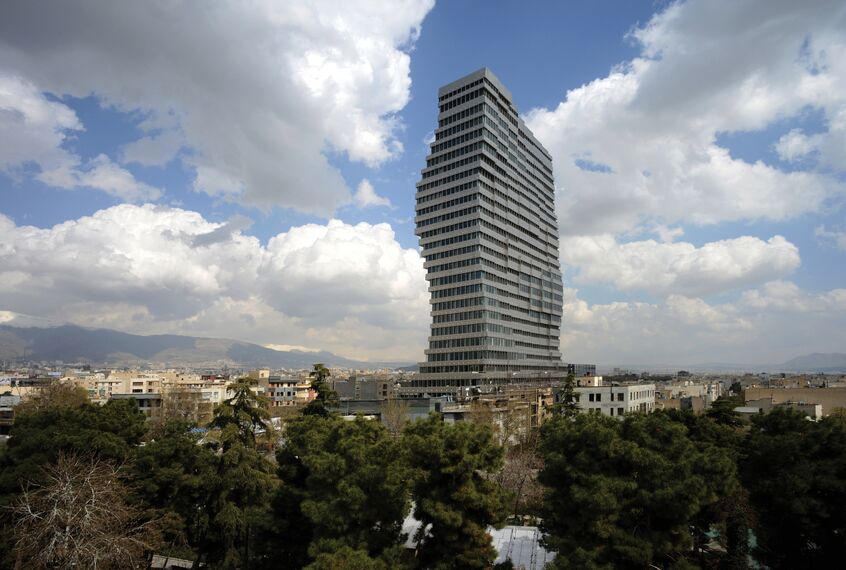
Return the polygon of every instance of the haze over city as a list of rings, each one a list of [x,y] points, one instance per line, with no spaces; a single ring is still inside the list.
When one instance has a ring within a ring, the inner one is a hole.
[[[846,339],[846,224],[842,205],[846,183],[846,18],[841,2],[530,2],[516,3],[403,1],[373,2],[123,4],[81,1],[45,8],[40,2],[4,3],[0,15],[0,324],[69,323],[139,334],[169,333],[243,340],[279,349],[325,350],[355,360],[421,361],[431,320],[427,285],[414,225],[415,191],[437,123],[437,87],[486,66],[509,88],[522,119],[552,156],[564,291],[560,349],[565,362],[684,364],[709,362],[778,363],[809,352],[842,352]]]

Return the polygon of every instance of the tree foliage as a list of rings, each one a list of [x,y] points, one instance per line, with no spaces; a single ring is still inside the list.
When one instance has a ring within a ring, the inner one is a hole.
[[[174,524],[164,529],[167,541],[176,552],[180,552],[179,546],[187,547],[197,561],[214,568],[244,568],[257,566],[256,529],[267,516],[269,502],[277,485],[273,465],[255,449],[255,432],[267,416],[262,400],[253,393],[248,382],[235,382],[233,395],[217,408],[211,425],[219,430],[217,444],[199,445],[198,435],[191,431],[189,423],[177,420],[168,422],[156,440],[137,450],[133,470],[135,495],[140,503],[158,513],[169,514]]]
[[[206,446],[199,444],[199,434],[191,432],[188,422],[171,420],[164,425],[156,440],[136,449],[128,469],[132,482],[132,494],[135,502],[171,524],[163,527],[164,539],[171,549],[184,557],[186,551],[190,553],[199,548],[208,524],[209,511],[207,507],[216,475],[215,471],[217,458],[214,452]]]
[[[277,485],[273,472],[273,465],[256,451],[255,447],[244,444],[241,431],[231,424],[223,430],[222,449],[216,459],[215,476],[211,479],[206,512],[205,525],[200,543],[200,552],[204,560],[220,568],[241,568],[250,566],[252,541],[251,531],[267,506]]]
[[[16,494],[20,487],[21,483],[40,473],[40,467],[56,461],[61,452],[89,455],[122,462],[141,440],[145,432],[145,417],[132,400],[111,400],[102,406],[88,403],[73,407],[65,405],[53,405],[24,412],[16,417],[6,451],[0,458],[0,495]]]
[[[330,410],[337,402],[337,393],[331,389],[327,380],[331,374],[328,368],[325,367],[323,363],[315,363],[309,375],[312,379],[311,387],[315,392],[315,398],[307,404],[303,411],[303,415],[316,415],[325,417],[330,414]]]
[[[257,384],[255,380],[248,378],[242,378],[227,386],[227,393],[231,392],[232,396],[226,399],[215,409],[214,416],[210,424],[210,428],[216,428],[227,434],[227,428],[233,428],[243,446],[255,448],[256,438],[256,432],[265,429],[265,423],[269,416],[267,399],[257,394],[253,389]],[[233,439],[226,440],[231,443]]]
[[[561,393],[559,402],[555,408],[556,412],[567,417],[574,417],[580,413],[579,400],[579,394],[575,392],[575,374],[569,373],[567,377]]]
[[[545,543],[558,553],[555,564],[559,568],[642,568],[649,565],[684,567],[694,544],[693,528],[698,513],[721,499],[734,475],[734,465],[728,454],[714,447],[698,449],[687,436],[685,427],[662,414],[626,416],[623,421],[595,414],[584,414],[572,419],[557,416],[543,426],[541,447],[545,463],[539,480],[548,487],[542,527],[546,534]]]
[[[736,427],[741,426],[743,422],[738,413],[733,410],[737,407],[743,406],[743,400],[738,396],[722,396],[713,402],[706,415],[715,421],[719,424]]]
[[[348,546],[344,546],[331,553],[326,552],[318,555],[314,562],[307,566],[305,570],[388,570],[392,568],[384,561],[372,558],[365,550],[356,550]]]
[[[277,453],[278,472],[281,483],[275,502],[281,525],[295,534],[297,543],[284,555],[291,566],[346,548],[363,552],[375,559],[402,542],[401,526],[408,509],[408,487],[399,444],[380,423],[361,418],[348,422],[336,416],[310,415],[290,422],[287,428],[285,444]]]
[[[491,477],[502,466],[503,450],[494,439],[492,430],[489,426],[466,422],[446,424],[435,414],[412,423],[406,427],[403,441],[412,473],[412,498],[415,504],[414,517],[422,523],[415,537],[418,544],[418,558],[423,568],[486,568],[491,566],[496,554],[486,527],[500,524],[505,516],[504,496],[500,487]]]
[[[746,449],[746,458],[741,462],[743,476],[759,520],[756,530],[758,541],[757,557],[773,568],[833,568],[841,565],[843,552],[846,547],[846,438],[846,416],[843,412],[835,413],[817,423],[809,421],[802,413],[784,408],[775,408],[768,414],[754,418]]]

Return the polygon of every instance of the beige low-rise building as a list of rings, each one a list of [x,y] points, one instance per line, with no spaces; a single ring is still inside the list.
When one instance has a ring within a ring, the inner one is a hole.
[[[823,417],[828,415],[838,408],[846,408],[846,387],[806,388],[801,388],[747,388],[744,392],[744,399],[746,403],[767,399],[771,400],[773,405],[784,404],[790,402],[800,402],[808,404],[820,404]]]

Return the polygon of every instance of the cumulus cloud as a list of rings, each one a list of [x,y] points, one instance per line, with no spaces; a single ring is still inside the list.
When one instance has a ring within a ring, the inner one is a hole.
[[[161,197],[161,190],[139,181],[127,170],[116,164],[103,153],[83,165],[77,162],[62,165],[52,170],[43,171],[38,175],[38,179],[45,183],[58,188],[71,189],[82,187],[97,189],[122,200],[132,202],[155,200]]]
[[[674,294],[657,303],[630,302],[590,303],[580,298],[576,289],[565,289],[562,347],[564,358],[603,364],[684,365],[724,362],[743,364],[776,364],[802,354],[841,351],[846,338],[842,323],[846,315],[846,289],[817,292],[804,291],[792,282],[776,281],[745,291],[737,301],[711,304],[699,298]]]
[[[170,3],[82,0],[68,10],[36,1],[0,7],[0,67],[24,77],[49,93],[82,97],[93,94],[105,105],[147,115],[145,136],[123,148],[123,159],[148,165],[167,163],[182,147],[191,150],[178,156],[196,172],[194,189],[259,207],[282,206],[327,216],[350,199],[350,192],[337,170],[330,165],[325,151],[343,152],[352,160],[375,166],[394,157],[403,150],[395,134],[399,121],[397,114],[408,101],[410,85],[408,49],[412,46],[433,0],[345,2],[332,0],[305,3],[193,1]]]
[[[838,249],[846,251],[846,232],[826,229],[825,225],[822,225],[815,228],[815,235],[822,243],[832,245]]]
[[[107,156],[102,154],[84,164],[78,156],[65,149],[63,145],[74,132],[84,130],[83,126],[73,110],[61,103],[47,99],[33,84],[19,77],[0,73],[0,171],[18,179],[30,167],[34,167],[37,178],[49,185],[65,189],[72,189],[84,187],[96,189],[126,201],[138,201],[156,199],[162,195],[160,190],[136,180],[132,173],[111,161]]]
[[[814,146],[806,135],[799,129],[793,129],[779,139],[775,146],[775,149],[781,159],[786,161],[791,162],[804,158],[814,150]]]
[[[241,231],[250,221],[238,217],[221,224],[209,222],[196,212],[161,206],[123,204],[45,229],[18,225],[0,214],[0,294],[5,310],[91,326],[111,327],[134,332],[171,332],[235,338],[266,344],[295,344],[336,351],[351,357],[419,358],[424,345],[428,315],[428,300],[423,262],[415,250],[401,248],[388,224],[346,224],[335,219],[324,225],[311,224],[294,228],[271,239],[266,246]]]
[[[822,293],[812,293],[804,291],[794,283],[785,281],[775,281],[766,284],[760,288],[744,292],[742,299],[743,304],[753,309],[767,309],[790,313],[807,313],[836,314],[846,312],[846,289],[835,289]]]
[[[527,123],[555,158],[558,215],[563,235],[617,234],[641,230],[644,225],[681,223],[710,224],[735,220],[782,220],[823,209],[830,198],[845,191],[841,182],[820,168],[786,171],[762,161],[750,162],[734,157],[717,142],[720,133],[759,131],[777,121],[796,116],[809,108],[818,109],[825,118],[826,131],[808,140],[800,131],[787,135],[777,146],[783,158],[795,158],[817,149],[823,163],[840,172],[846,170],[844,136],[846,128],[846,8],[835,0],[796,3],[762,0],[746,2],[692,0],[674,3],[630,35],[641,47],[641,56],[615,68],[608,76],[571,90],[555,109],[536,109],[528,114]],[[603,168],[585,167],[584,157]]]
[[[360,208],[364,208],[374,206],[385,206],[390,207],[391,203],[389,199],[378,195],[372,185],[367,179],[363,179],[359,184],[354,195],[354,204]]]
[[[49,100],[41,94],[35,86],[17,76],[0,74],[0,171],[13,174],[29,164],[33,164],[44,170],[52,169],[64,164],[71,163],[75,160],[62,146],[68,136],[68,131],[79,131],[84,128],[73,110],[61,103]]]
[[[579,236],[566,238],[561,241],[561,258],[564,263],[581,268],[574,280],[578,283],[599,283],[610,284],[622,291],[642,290],[661,295],[709,295],[783,277],[799,267],[800,259],[798,248],[781,236],[775,236],[766,241],[749,236],[707,243],[699,248],[685,242],[663,243],[649,240],[620,243],[610,234],[596,236]]]

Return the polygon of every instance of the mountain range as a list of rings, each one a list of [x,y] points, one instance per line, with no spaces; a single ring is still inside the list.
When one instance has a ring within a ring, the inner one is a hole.
[[[128,366],[156,365],[171,367],[206,367],[210,366],[288,368],[293,369],[310,368],[314,363],[321,362],[329,366],[363,369],[409,366],[409,362],[367,362],[350,359],[324,351],[275,350],[255,344],[235,340],[174,335],[135,335],[107,329],[93,329],[67,324],[55,326],[16,326],[5,324],[0,326],[0,359],[76,363],[85,363],[123,367]]]
[[[358,369],[395,368],[411,371],[416,370],[416,365],[406,362],[367,362],[347,358],[325,351],[276,350],[255,344],[236,340],[175,335],[137,335],[106,329],[92,329],[69,324],[39,323],[18,318],[14,324],[0,324],[0,360],[19,360],[75,363],[79,362],[120,367],[151,365],[170,367],[259,367],[299,369],[310,367],[313,363],[322,362],[326,365]],[[780,364],[756,364],[712,363],[684,366],[628,365],[620,368],[666,372],[684,369],[696,372],[846,372],[846,353],[814,353],[797,357]],[[610,373],[611,369],[606,366],[600,372]]]

